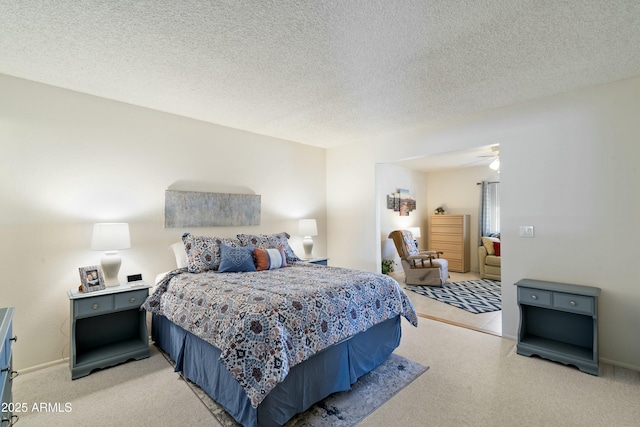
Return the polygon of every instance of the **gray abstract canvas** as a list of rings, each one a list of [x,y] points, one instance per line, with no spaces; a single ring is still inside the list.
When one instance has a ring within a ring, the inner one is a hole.
[[[261,195],[200,192],[165,190],[165,228],[188,227],[229,226],[236,226],[259,225],[261,214]]]

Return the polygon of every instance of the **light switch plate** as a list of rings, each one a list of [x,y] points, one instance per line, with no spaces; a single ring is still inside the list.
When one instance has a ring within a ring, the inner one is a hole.
[[[520,230],[519,235],[521,237],[534,237],[534,226],[520,226]]]

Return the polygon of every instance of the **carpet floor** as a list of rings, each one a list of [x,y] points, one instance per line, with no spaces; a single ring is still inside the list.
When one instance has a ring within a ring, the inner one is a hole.
[[[393,353],[387,360],[369,373],[364,375],[352,386],[351,390],[335,393],[314,405],[306,411],[295,416],[284,425],[287,427],[301,427],[305,426],[324,427],[340,427],[355,426],[363,419],[382,405],[427,370],[429,368]],[[187,379],[183,378],[189,386],[220,424],[224,427],[235,427],[240,426],[218,403],[213,400],[198,386]],[[173,362],[165,355],[168,362],[173,366]]]
[[[475,314],[497,311],[501,310],[501,283],[497,281],[482,279],[457,282],[448,282],[441,286],[407,286],[406,289],[419,294],[462,309]]]
[[[412,327],[403,319],[402,342],[394,353],[430,367],[428,373],[418,377],[359,423],[359,427],[418,426],[476,426],[480,427],[545,426],[568,426],[637,427],[640,414],[640,372],[601,363],[599,376],[588,375],[572,367],[537,358],[517,355],[514,341],[420,317],[418,328]],[[96,372],[71,382],[68,364],[61,364],[19,375],[13,382],[13,403],[27,405],[27,411],[20,414],[19,426],[32,427],[71,426],[78,427],[147,426],[152,427],[195,426],[218,426],[218,422],[156,349],[152,346],[152,357]],[[61,412],[39,412],[33,410],[33,404],[60,403]],[[65,412],[67,402],[71,404],[71,411]]]

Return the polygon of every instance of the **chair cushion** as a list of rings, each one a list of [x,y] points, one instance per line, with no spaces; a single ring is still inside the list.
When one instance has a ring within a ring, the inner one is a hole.
[[[493,255],[488,255],[485,260],[485,264],[487,265],[500,267],[501,265],[501,257]]]
[[[411,231],[407,230],[401,230],[402,238],[406,252],[406,254],[410,256],[414,255],[418,255],[420,253],[416,245],[415,240]]]

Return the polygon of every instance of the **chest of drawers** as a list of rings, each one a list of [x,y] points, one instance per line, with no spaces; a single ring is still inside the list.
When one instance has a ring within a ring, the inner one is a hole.
[[[141,359],[150,356],[145,311],[140,311],[140,307],[147,297],[150,286],[143,283],[123,285],[85,294],[74,290],[68,292],[70,303],[70,367],[72,379],[88,375],[95,369],[113,366],[131,359]]]
[[[4,427],[13,425],[18,419],[17,415],[12,414],[11,410],[12,396],[12,380],[18,374],[12,368],[12,345],[17,339],[13,334],[12,327],[14,308],[0,308],[0,400],[2,407],[1,420],[0,425]]]
[[[523,279],[516,283],[518,290],[518,302],[520,313],[520,322],[518,334],[517,353],[526,356],[536,355],[551,360],[578,367],[583,372],[598,375],[598,320],[597,311],[600,288],[528,279]]]
[[[470,254],[469,215],[463,215],[450,214],[446,215],[431,215],[429,221],[428,248],[431,250],[443,251],[441,257],[447,259],[448,263],[448,270],[458,272],[468,272],[470,269]]]

